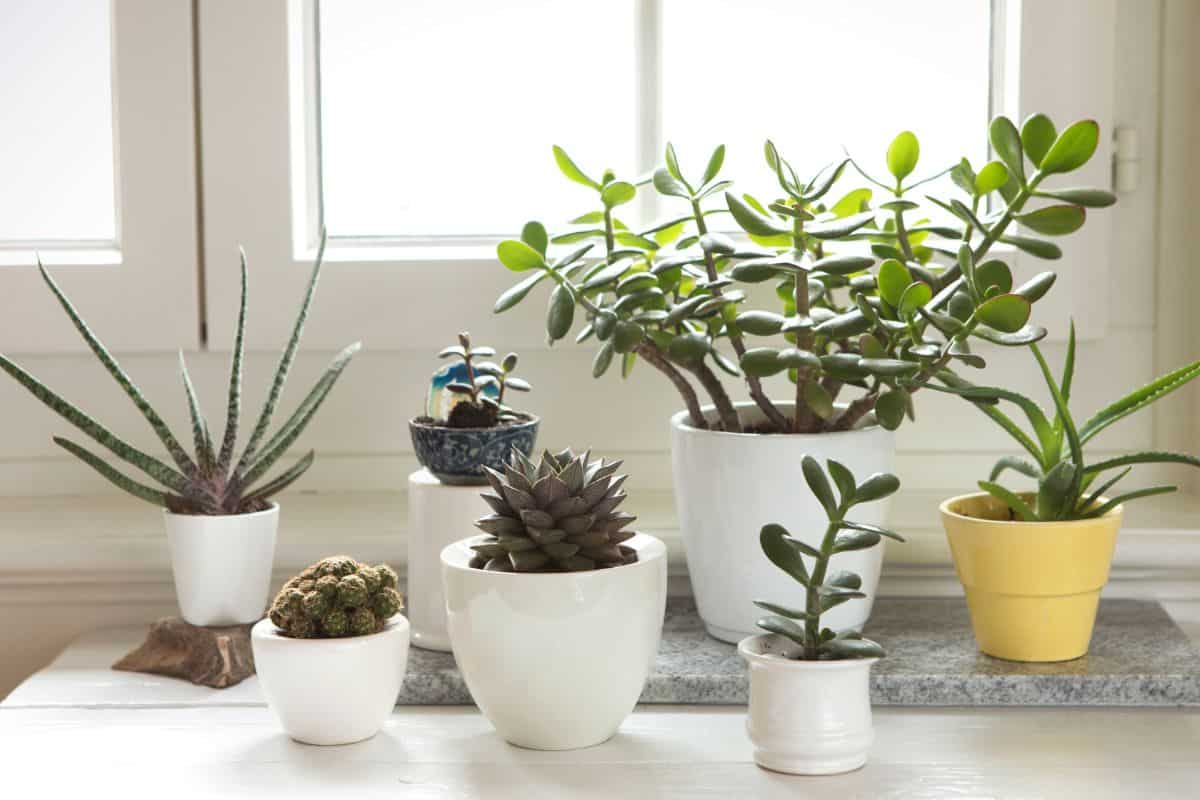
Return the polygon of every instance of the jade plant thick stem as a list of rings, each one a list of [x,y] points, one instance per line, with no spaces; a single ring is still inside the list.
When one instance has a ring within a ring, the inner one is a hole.
[[[805,607],[798,609],[763,600],[755,600],[755,605],[772,614],[759,620],[757,625],[766,631],[785,636],[798,646],[797,658],[803,660],[824,660],[884,656],[881,646],[852,630],[836,632],[821,625],[822,613],[851,600],[865,598],[860,575],[844,570],[829,574],[830,561],[836,554],[875,547],[885,537],[904,542],[898,534],[881,527],[846,519],[847,513],[855,506],[883,499],[899,489],[899,479],[883,472],[872,475],[859,485],[848,468],[834,460],[827,460],[828,478],[815,458],[806,455],[801,462],[806,483],[826,512],[828,523],[819,547],[815,548],[789,535],[788,531],[778,524],[767,524],[761,529],[760,541],[763,552],[771,562],[796,580],[805,589]],[[839,490],[836,498],[829,478]],[[811,566],[805,563],[805,557],[811,559]]]
[[[1052,285],[1056,274],[1044,271],[1016,286],[1009,266],[988,254],[998,242],[1048,260],[1062,255],[1051,241],[1008,233],[1013,221],[1044,237],[1071,234],[1085,223],[1085,208],[1112,205],[1116,197],[1098,189],[1045,189],[1046,179],[1080,169],[1095,153],[1100,130],[1094,121],[1075,122],[1060,134],[1044,115],[1033,115],[1019,129],[1005,116],[992,121],[989,134],[997,158],[977,170],[964,159],[949,169],[911,180],[919,161],[919,143],[911,131],[898,134],[887,151],[888,183],[870,176],[847,157],[803,180],[769,140],[764,155],[782,196],[768,202],[729,191],[733,183],[720,177],[726,148],[717,146],[700,175],[689,181],[671,145],[651,181],[622,181],[609,170],[595,180],[557,146],[554,158],[565,177],[594,191],[600,208],[570,220],[571,229],[550,237],[541,222],[528,222],[519,238],[500,243],[497,256],[509,270],[531,273],[496,301],[497,313],[515,306],[546,280],[552,286],[546,320],[550,342],[566,337],[579,314],[585,319],[576,340],[598,339],[593,375],[602,376],[618,356],[625,376],[640,356],[677,388],[694,426],[711,427],[699,400],[703,393],[714,410],[712,428],[741,432],[743,424],[717,373],[739,377],[766,422],[753,430],[765,432],[822,432],[855,428],[871,415],[890,430],[914,415],[912,394],[952,366],[982,368],[986,362],[969,347],[973,338],[1008,346],[1028,345],[1046,335],[1044,329],[1030,324],[1031,307]],[[683,206],[684,213],[634,232],[616,215],[619,207],[632,201],[644,183]],[[738,285],[773,281],[780,306],[774,309],[746,308],[748,296]],[[768,396],[763,379],[784,373],[793,385],[794,414]],[[962,197],[917,197],[948,171]],[[713,216],[729,214],[746,237],[735,239],[714,229]],[[852,174],[864,181],[830,203],[830,193]],[[929,207],[944,209],[951,222],[931,223]],[[553,245],[572,247],[562,255],[550,254]],[[843,397],[848,386],[859,390],[856,398]],[[1034,199],[1047,203],[1033,210],[1026,207]]]

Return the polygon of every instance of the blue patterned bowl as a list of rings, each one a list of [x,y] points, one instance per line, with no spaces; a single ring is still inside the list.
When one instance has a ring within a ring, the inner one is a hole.
[[[502,471],[514,446],[528,456],[534,448],[540,419],[532,416],[528,421],[489,428],[448,428],[427,418],[410,420],[409,426],[414,448],[418,461],[443,483],[458,485],[478,485],[487,483],[482,470],[483,465]]]

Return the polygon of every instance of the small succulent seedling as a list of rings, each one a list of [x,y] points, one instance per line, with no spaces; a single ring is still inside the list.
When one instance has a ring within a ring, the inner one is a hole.
[[[403,601],[397,590],[397,574],[386,564],[369,566],[346,556],[331,556],[309,566],[286,583],[273,602],[268,615],[283,635],[292,638],[334,638],[368,635],[382,630],[387,621],[403,608]]]
[[[448,415],[447,422],[448,427],[467,428],[493,427],[501,421],[518,418],[522,415],[505,405],[506,390],[529,392],[532,387],[528,382],[512,375],[518,363],[517,353],[508,353],[499,364],[478,359],[494,357],[496,350],[487,346],[472,347],[469,332],[458,333],[459,344],[445,348],[438,354],[440,358],[457,358],[463,363],[466,374],[466,382],[452,382],[446,385],[446,390],[467,398],[455,404]],[[490,387],[495,387],[498,393],[494,399],[485,392]]]
[[[802,470],[808,486],[827,514],[828,524],[819,549],[792,537],[781,525],[773,524],[764,525],[759,536],[762,550],[770,561],[805,587],[805,608],[801,610],[765,601],[755,601],[755,605],[773,614],[758,620],[758,626],[769,632],[785,636],[799,646],[798,658],[802,660],[827,660],[884,656],[884,652],[878,644],[851,630],[837,632],[821,626],[822,613],[850,600],[864,598],[861,576],[848,570],[828,574],[829,561],[838,553],[867,549],[880,543],[883,537],[904,541],[898,534],[879,526],[847,520],[846,515],[854,506],[883,499],[898,490],[900,482],[893,474],[875,473],[859,485],[848,468],[833,459],[827,461],[828,472],[840,494],[836,499],[829,480],[816,459],[806,455],[802,461]],[[811,566],[805,565],[805,557],[811,558]]]
[[[569,448],[557,454],[545,452],[536,464],[515,448],[502,474],[485,466],[483,470],[494,492],[481,495],[494,512],[477,520],[476,526],[490,538],[475,546],[471,567],[494,571],[515,572],[558,572],[592,570],[632,563],[638,559],[636,550],[622,543],[636,535],[623,529],[636,518],[617,509],[627,496],[621,488],[627,476],[613,476],[622,462],[589,461],[588,451],[577,457]]]
[[[294,359],[320,274],[325,246],[324,234],[303,300],[288,341],[281,356],[263,408],[240,457],[235,460],[241,409],[243,346],[247,306],[247,265],[244,251],[241,255],[241,301],[237,320],[227,399],[227,416],[222,439],[214,440],[197,398],[181,351],[178,363],[191,420],[194,451],[190,455],[100,340],[96,337],[39,260],[38,266],[42,277],[92,352],[144,416],[174,462],[174,467],[130,445],[5,356],[0,355],[0,368],[16,379],[40,401],[120,459],[145,472],[160,488],[135,481],[94,453],[66,438],[54,437],[54,442],[129,494],[177,513],[227,515],[257,511],[268,507],[270,498],[297,480],[313,463],[314,453],[310,451],[289,468],[263,484],[259,481],[299,438],[360,346],[357,342],[341,351],[290,417],[269,438],[265,438]]]
[[[1192,362],[1161,377],[1098,411],[1080,427],[1069,410],[1075,363],[1075,330],[1072,324],[1061,379],[1057,381],[1036,344],[1030,346],[1055,406],[1052,418],[1034,401],[1017,392],[997,387],[974,386],[952,375],[941,376],[947,385],[929,387],[965,397],[1009,434],[1033,459],[1005,455],[996,462],[987,480],[978,482],[979,487],[1005,504],[1014,520],[1037,522],[1096,518],[1110,511],[1122,502],[1175,491],[1175,486],[1155,486],[1108,498],[1106,494],[1138,464],[1173,463],[1200,466],[1199,458],[1185,454],[1155,451],[1134,453],[1086,463],[1084,447],[1094,436],[1121,419],[1139,411],[1200,376],[1200,361]],[[1011,490],[996,482],[1007,469],[1036,480],[1038,489],[1032,497]],[[1028,433],[998,407],[1000,401],[1012,403],[1023,412],[1033,433]],[[1092,488],[1105,472],[1122,470]]]

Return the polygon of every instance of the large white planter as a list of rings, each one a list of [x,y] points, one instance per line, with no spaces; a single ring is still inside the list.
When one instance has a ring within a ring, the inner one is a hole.
[[[452,544],[442,551],[443,576],[448,616],[448,628],[455,658],[474,700],[502,737],[515,745],[542,750],[568,750],[599,744],[612,736],[637,703],[657,652],[665,609],[667,578],[666,548],[660,540],[640,534],[622,544],[636,548],[640,559],[634,564],[586,572],[526,574],[491,572],[468,567],[472,552],[468,547],[487,537],[475,537]]]
[[[824,434],[737,434],[698,429],[689,425],[687,411],[672,416],[672,460],[676,503],[692,587],[698,611],[710,635],[731,643],[758,632],[755,622],[764,614],[751,603],[757,599],[795,605],[802,590],[791,577],[771,564],[760,549],[759,534],[763,524],[779,523],[797,538],[818,547],[827,526],[826,514],[809,490],[801,472],[801,459],[807,453],[824,464],[829,457],[847,466],[860,481],[875,472],[891,472],[895,448],[893,434],[879,426]],[[860,628],[869,616],[879,578],[883,547],[834,555],[831,570],[848,569],[861,575],[866,599],[838,606],[821,617],[832,629]],[[855,521],[883,525],[889,504],[887,500],[855,508]],[[766,418],[753,403],[740,403],[737,408],[743,423],[760,423]],[[776,403],[784,414],[791,414],[792,404]],[[706,416],[715,421],[716,415],[706,408]]]
[[[375,735],[394,707],[405,675],[409,643],[409,623],[402,615],[392,617],[382,631],[371,635],[328,639],[298,639],[284,636],[269,619],[262,620],[250,631],[257,675],[268,703],[288,735],[300,742],[317,745],[339,745],[364,740]]]
[[[178,602],[184,620],[196,626],[219,626],[249,624],[262,618],[267,605],[280,510],[278,504],[260,512],[226,516],[186,515],[163,512]]]
[[[747,731],[753,744],[756,764],[771,770],[793,774],[814,775],[842,773],[859,768],[865,763],[874,738],[869,691],[869,672],[876,658],[820,661],[801,661],[786,657],[797,649],[795,644],[780,636],[762,634],[741,640],[738,653],[748,662],[750,691]]]

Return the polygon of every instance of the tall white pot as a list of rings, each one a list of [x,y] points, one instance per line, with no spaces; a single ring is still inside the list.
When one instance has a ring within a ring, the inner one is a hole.
[[[760,631],[754,623],[763,613],[751,603],[758,598],[793,606],[801,596],[796,581],[770,563],[759,547],[759,531],[764,524],[779,523],[798,539],[819,547],[827,522],[825,512],[809,490],[801,472],[801,459],[807,453],[823,463],[831,458],[847,466],[860,481],[873,473],[892,470],[895,447],[892,433],[876,425],[849,431],[817,434],[739,434],[692,428],[686,410],[671,417],[672,461],[676,501],[690,579],[699,614],[711,636],[732,643]],[[861,575],[867,599],[838,606],[821,617],[833,629],[860,628],[869,617],[879,578],[883,547],[834,555],[830,568],[851,570]],[[883,525],[889,505],[887,500],[855,508],[855,521]],[[766,418],[753,402],[737,404],[742,424],[762,423]],[[785,416],[791,414],[792,404],[776,403]],[[706,408],[708,419],[716,420],[715,412]]]
[[[267,605],[280,510],[278,504],[260,512],[221,516],[176,514],[163,512],[178,602],[184,621],[196,626],[219,626],[249,624],[262,618]]]

